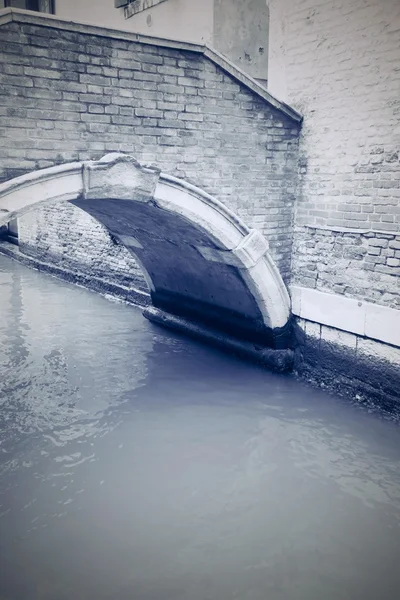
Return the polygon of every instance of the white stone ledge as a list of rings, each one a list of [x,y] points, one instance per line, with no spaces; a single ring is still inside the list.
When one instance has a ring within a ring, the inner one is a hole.
[[[307,224],[300,225],[296,225],[294,229],[296,232],[300,232],[302,227],[309,229],[321,230],[330,232],[347,233],[366,234],[370,233],[377,234],[382,234],[396,236],[400,235],[400,230],[396,231],[383,230],[379,230],[370,228],[368,229],[355,228],[332,226],[321,225]]]
[[[294,315],[306,320],[322,325],[326,325],[340,330],[400,347],[400,310],[394,309],[333,294],[323,292],[313,289],[296,286],[291,286],[292,311]]]
[[[302,116],[288,105],[272,96],[264,87],[222,55],[209,46],[196,44],[189,42],[149,36],[131,32],[126,30],[108,28],[61,18],[57,16],[43,13],[35,13],[19,9],[8,8],[0,10],[0,26],[12,22],[25,23],[80,33],[134,42],[179,50],[188,51],[200,54],[218,66],[269,104],[296,122],[301,124]]]

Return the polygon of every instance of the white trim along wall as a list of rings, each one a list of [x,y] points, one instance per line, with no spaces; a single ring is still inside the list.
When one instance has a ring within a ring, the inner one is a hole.
[[[329,293],[322,292],[314,289],[294,285],[290,288],[292,304],[292,311],[294,315],[302,319],[350,333],[395,346],[400,348],[400,311],[379,305]]]

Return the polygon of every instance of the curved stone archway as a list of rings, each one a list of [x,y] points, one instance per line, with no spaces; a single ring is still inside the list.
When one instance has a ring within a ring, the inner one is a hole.
[[[248,228],[238,217],[217,200],[200,189],[181,180],[164,174],[154,167],[142,165],[131,156],[120,154],[110,154],[97,161],[79,162],[48,168],[21,176],[0,185],[0,226],[42,204],[57,201],[69,201],[88,213],[100,222],[131,251],[142,267],[150,289],[154,306],[169,313],[208,325],[236,337],[276,348],[284,348],[288,345],[290,324],[290,301],[287,291],[278,271],[269,254],[267,242],[258,230]]]

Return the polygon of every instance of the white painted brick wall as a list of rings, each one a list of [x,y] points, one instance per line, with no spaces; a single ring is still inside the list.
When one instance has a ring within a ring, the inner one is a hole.
[[[400,69],[400,0],[274,0],[270,0],[270,25],[271,29],[269,77],[270,91],[288,102],[305,116],[300,147],[302,180],[296,218],[297,224],[336,226],[400,232]]]

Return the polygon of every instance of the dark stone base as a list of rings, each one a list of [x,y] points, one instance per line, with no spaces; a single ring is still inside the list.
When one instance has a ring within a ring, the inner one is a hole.
[[[184,295],[179,295],[164,291],[157,291],[151,293],[152,305],[169,315],[173,315],[189,322],[194,322],[208,330],[217,330],[229,338],[238,339],[251,343],[257,346],[268,347],[272,349],[281,350],[292,348],[292,318],[283,328],[267,329],[260,315],[257,319],[252,316],[232,310],[223,309],[219,306],[197,300]]]
[[[382,411],[396,420],[400,420],[400,366],[379,358],[362,354],[353,349],[307,336],[298,328],[296,334],[297,342],[294,355],[294,371],[296,375],[314,385],[363,405],[371,409]]]
[[[286,372],[292,370],[293,358],[293,351],[289,349],[276,350],[247,341],[241,340],[228,335],[225,333],[208,327],[200,323],[194,322],[181,317],[170,314],[153,307],[148,307],[143,311],[143,315],[152,322],[172,330],[177,331],[228,352],[260,364],[267,367],[276,372]]]
[[[149,294],[140,290],[133,288],[128,288],[110,281],[91,276],[91,275],[65,269],[52,264],[40,261],[21,252],[17,246],[6,241],[0,241],[0,253],[9,257],[19,262],[24,265],[49,274],[65,281],[83,286],[88,289],[104,294],[106,293],[130,303],[138,305],[142,307],[150,305],[151,301]]]

